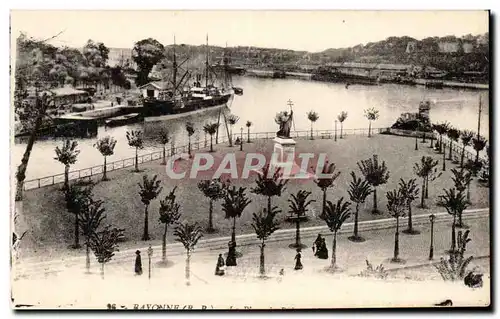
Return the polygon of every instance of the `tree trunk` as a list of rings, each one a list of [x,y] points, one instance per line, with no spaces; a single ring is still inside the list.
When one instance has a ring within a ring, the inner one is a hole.
[[[341,138],[342,140],[343,136],[343,122],[341,122],[340,139]]]
[[[232,130],[233,128],[231,124],[231,126],[230,131],[228,139],[229,139],[229,146],[231,147],[233,146],[232,141]]]
[[[166,222],[165,225],[162,241],[162,261],[165,262],[166,262],[166,251],[167,233],[167,229],[168,225]]]
[[[68,190],[69,188],[69,170],[70,166],[69,165],[65,165],[64,180],[64,190]]]
[[[188,249],[187,254],[185,270],[186,285],[189,286],[190,286],[190,259],[191,255],[189,250]]]
[[[87,235],[86,242],[86,272],[89,273],[90,273],[90,246],[89,241],[90,243],[90,239]]]
[[[424,200],[425,196],[425,178],[424,176],[422,180],[422,184],[421,201],[421,208],[424,208],[425,206]]]
[[[411,233],[413,231],[412,222],[412,217],[411,204],[408,204],[408,231]]]
[[[41,110],[36,120],[28,140],[25,151],[22,158],[21,163],[18,167],[16,175],[16,180],[17,180],[15,201],[22,201],[23,197],[23,191],[24,181],[26,177],[26,173],[29,160],[36,138],[38,132],[42,124],[42,120],[45,113],[48,105],[42,101],[38,98],[38,92],[37,95],[37,99],[36,104],[41,103]]]
[[[446,169],[446,150],[447,149],[443,148],[443,160],[442,171],[445,171]]]
[[[456,215],[453,215],[452,230],[452,242],[450,251],[453,253],[456,251],[456,236],[455,232],[456,224]]]
[[[371,121],[369,121],[369,126],[368,137],[371,137]]]
[[[299,218],[297,218],[296,223],[296,247],[299,248],[301,247],[300,229],[300,223]]]
[[[322,207],[322,216],[326,215],[325,214],[326,200],[326,189],[327,188],[323,189]]]
[[[260,263],[259,272],[261,276],[264,276],[265,274],[265,258],[264,251],[265,245],[264,241],[263,241],[260,247]]]
[[[210,199],[209,204],[209,222],[208,229],[209,231],[213,231],[214,230],[213,225],[213,200]]]
[[[427,176],[425,180],[426,183],[425,188],[425,198],[428,199],[429,197],[429,191],[428,193],[429,185],[429,177]]]
[[[375,214],[379,213],[378,212],[377,201],[377,190],[375,186],[374,188],[373,195],[374,193],[373,200],[373,209],[372,213]]]
[[[164,143],[163,148],[163,159],[161,164],[164,165],[166,165],[166,147]]]
[[[80,248],[79,239],[79,217],[77,212],[75,215],[75,224],[74,233],[75,237],[74,248],[76,249]]]
[[[333,238],[332,251],[331,268],[333,270],[335,270],[336,266],[336,245],[337,237],[337,233],[335,230]]]
[[[138,147],[136,147],[135,158],[135,171],[138,172],[139,172],[138,163]]]
[[[355,215],[354,226],[354,237],[357,238],[358,238],[358,225],[359,209],[359,203],[356,203]]]
[[[247,143],[250,143],[250,127],[248,127],[247,138]]]
[[[460,165],[460,167],[463,167],[464,161],[465,149],[465,145],[463,145],[462,150]]]
[[[214,136],[210,135],[210,152],[214,152],[213,147],[213,137]]]
[[[104,161],[103,172],[103,176],[102,180],[105,181],[107,181],[108,180],[107,175],[107,156],[104,156]]]
[[[268,196],[268,214],[271,212],[272,208],[271,203],[272,205],[271,200],[271,196]]]
[[[396,226],[395,239],[394,254],[394,258],[393,258],[396,262],[399,258],[399,217],[396,217]]]
[[[448,160],[452,160],[452,141],[450,138],[449,147],[449,153]]]
[[[192,136],[188,135],[188,154],[189,158],[193,157],[191,155],[191,137]]]
[[[103,261],[101,264],[101,271],[100,269],[101,278],[104,279],[104,268],[105,264]]]
[[[313,123],[311,120],[311,140],[315,139],[314,138],[313,133]]]
[[[440,137],[439,142],[439,154],[441,154],[444,150],[442,144],[442,134],[440,134],[439,137]]]
[[[148,229],[148,206],[150,205],[145,205],[144,220],[144,230],[142,240],[145,241],[150,240]]]
[[[479,149],[476,149],[476,154],[475,161],[476,165],[479,161],[479,151],[480,153]]]
[[[233,221],[232,234],[232,241],[236,247],[235,229],[236,221],[236,217],[233,217]]]

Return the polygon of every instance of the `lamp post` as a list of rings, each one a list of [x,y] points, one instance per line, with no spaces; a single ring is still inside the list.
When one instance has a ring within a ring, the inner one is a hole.
[[[243,127],[241,127],[240,130],[240,151],[243,151]]]
[[[429,260],[432,260],[433,258],[434,252],[433,239],[434,227],[435,215],[433,214],[432,213],[429,217],[431,225],[430,238],[430,247],[429,256]]]
[[[147,251],[149,264],[148,265],[148,278],[151,279],[151,259],[153,254],[153,250],[150,244],[149,247]]]
[[[335,120],[335,128],[334,137],[334,141],[337,141],[337,122],[339,121]]]

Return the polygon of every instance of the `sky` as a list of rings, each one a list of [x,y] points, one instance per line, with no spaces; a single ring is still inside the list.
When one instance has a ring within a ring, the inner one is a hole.
[[[64,45],[72,47],[81,47],[89,39],[102,42],[108,47],[121,48],[132,48],[135,42],[151,36],[165,45],[173,43],[174,33],[177,43],[200,45],[205,43],[207,33],[210,45],[251,46],[319,52],[329,48],[339,48],[379,41],[391,36],[409,36],[419,39],[431,36],[478,34],[488,32],[488,11],[294,11],[102,11],[45,11],[11,11],[11,31],[14,38],[22,31],[35,38],[45,39],[64,31],[61,35],[50,42],[55,45]]]

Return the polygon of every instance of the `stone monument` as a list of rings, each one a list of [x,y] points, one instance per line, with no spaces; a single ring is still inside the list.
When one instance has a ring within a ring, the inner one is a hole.
[[[279,129],[274,140],[274,147],[271,162],[271,172],[273,172],[277,169],[283,169],[284,176],[291,176],[293,166],[295,157],[295,147],[296,143],[290,136],[291,127],[293,122],[293,110],[290,110],[290,112],[284,111],[277,114],[274,121],[279,125]],[[287,101],[290,107],[293,105],[291,101]]]

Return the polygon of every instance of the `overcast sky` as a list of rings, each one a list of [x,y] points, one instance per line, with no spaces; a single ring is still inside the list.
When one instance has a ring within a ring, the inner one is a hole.
[[[227,42],[228,46],[252,46],[301,50],[316,52],[329,48],[340,48],[382,40],[390,36],[409,36],[419,39],[431,36],[481,34],[488,31],[488,12],[484,11],[11,11],[12,34],[16,38],[21,30],[36,38],[48,38],[64,30],[64,33],[50,43],[57,45],[64,45],[81,48],[88,39],[103,42],[107,47],[132,48],[135,42],[148,37],[153,37],[165,45],[172,44],[174,33],[178,43],[195,44],[204,44],[207,32],[210,44],[223,46]]]

